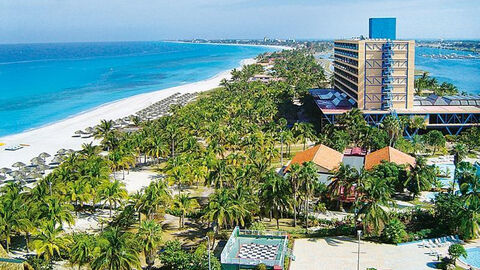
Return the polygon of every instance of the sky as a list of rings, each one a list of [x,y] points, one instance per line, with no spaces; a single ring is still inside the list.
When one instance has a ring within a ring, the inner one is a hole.
[[[368,17],[397,17],[397,37],[403,39],[480,39],[480,0],[276,0],[0,0],[0,43],[66,42],[99,41],[158,40],[203,38],[208,39],[255,39],[267,37],[271,38],[322,39],[348,38],[368,34]]]

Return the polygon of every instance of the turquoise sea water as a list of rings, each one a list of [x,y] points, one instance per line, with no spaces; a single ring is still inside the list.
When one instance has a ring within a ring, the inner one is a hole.
[[[102,104],[138,94],[203,80],[213,76],[224,70],[237,67],[242,59],[254,57],[260,53],[274,50],[266,47],[194,44],[162,42],[117,42],[111,43],[22,44],[8,45],[0,45],[0,136],[17,133],[63,119]]]
[[[423,56],[423,55],[442,54],[444,55],[454,53],[458,55],[464,55],[473,54],[470,52],[458,51],[442,49],[438,49],[422,47],[416,47],[416,56],[415,63],[416,69],[424,70],[429,72],[431,76],[436,77],[440,82],[444,82],[444,81],[452,83],[457,86],[460,92],[464,91],[473,94],[480,94],[480,59],[435,59]]]

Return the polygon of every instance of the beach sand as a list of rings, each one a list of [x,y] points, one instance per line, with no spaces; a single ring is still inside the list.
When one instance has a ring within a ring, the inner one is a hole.
[[[218,86],[221,80],[230,78],[230,70],[226,70],[209,79],[197,82],[151,92],[137,95],[106,104],[63,120],[35,129],[18,134],[11,135],[0,138],[0,142],[7,144],[1,148],[11,145],[22,144],[30,145],[16,151],[7,151],[0,148],[0,167],[11,167],[15,162],[20,161],[30,165],[30,160],[43,152],[47,152],[53,156],[60,148],[79,150],[82,144],[92,142],[93,138],[88,139],[71,137],[78,130],[83,130],[88,127],[97,125],[102,119],[113,120],[130,115],[146,107],[175,93],[187,93],[207,91]],[[255,59],[246,59],[241,62],[241,66],[254,63]]]

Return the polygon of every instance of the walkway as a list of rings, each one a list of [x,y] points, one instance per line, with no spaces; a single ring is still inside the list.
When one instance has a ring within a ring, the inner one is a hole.
[[[348,237],[331,237],[333,238],[310,239],[296,239],[293,252],[296,258],[292,263],[290,270],[353,270],[357,269],[357,250],[358,246],[356,240]],[[379,270],[413,270],[434,269],[434,266],[430,267],[433,263],[433,256],[426,254],[427,250],[419,247],[415,244],[399,246],[366,242],[362,241],[360,255],[360,269],[365,269],[369,267],[373,267]]]

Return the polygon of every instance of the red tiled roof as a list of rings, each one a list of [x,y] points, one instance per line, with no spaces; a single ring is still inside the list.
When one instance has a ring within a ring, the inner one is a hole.
[[[369,170],[370,169],[379,164],[383,161],[391,162],[400,165],[409,165],[414,167],[416,162],[415,158],[396,149],[391,147],[386,147],[371,153],[367,154],[365,158],[365,169]]]
[[[328,170],[332,170],[338,167],[342,161],[343,157],[343,154],[337,151],[322,144],[320,144],[301,152],[296,154],[291,161],[285,170],[287,172],[292,164],[302,164],[305,162],[313,161],[317,165]]]

